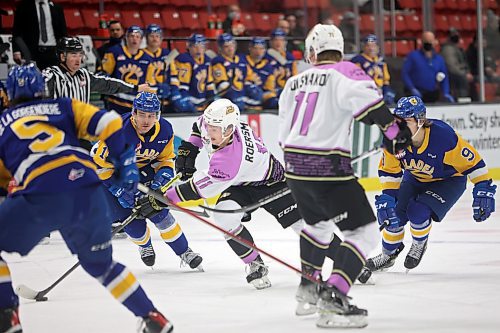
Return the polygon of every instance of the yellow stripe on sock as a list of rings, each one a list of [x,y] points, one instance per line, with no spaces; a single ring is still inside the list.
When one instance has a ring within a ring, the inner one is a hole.
[[[312,263],[305,261],[307,260],[301,259],[301,262],[302,264],[310,266],[317,270],[321,270],[322,268],[321,266],[317,266],[312,264]]]
[[[160,230],[161,235],[162,239],[168,242],[169,241],[173,241],[177,239],[182,233],[182,231],[180,225],[177,223],[175,223],[172,227],[164,230]]]
[[[137,284],[137,280],[134,275],[130,272],[128,272],[128,273],[124,279],[113,288],[109,292],[117,299],[121,299],[124,294],[126,294],[129,289],[133,287]]]
[[[134,238],[130,237],[130,238],[135,244],[140,246],[144,245],[148,243],[150,239],[150,232],[149,227],[146,226],[146,232],[144,236],[140,238]]]
[[[423,229],[415,229],[411,227],[410,226],[411,235],[419,238],[427,236],[430,232],[432,225],[431,223],[429,226]]]
[[[397,233],[389,232],[386,230],[383,231],[383,240],[387,243],[394,244],[392,243],[397,243],[401,242],[404,238],[404,228],[402,231]]]

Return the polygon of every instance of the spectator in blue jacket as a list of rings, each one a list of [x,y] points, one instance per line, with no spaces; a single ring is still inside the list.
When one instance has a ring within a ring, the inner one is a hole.
[[[440,93],[446,101],[453,103],[454,99],[450,93],[448,71],[443,57],[433,49],[437,42],[433,33],[429,31],[422,33],[422,48],[411,52],[406,58],[403,66],[402,75],[405,87],[409,94],[418,96],[422,98],[424,102],[428,103],[437,102],[440,98]]]

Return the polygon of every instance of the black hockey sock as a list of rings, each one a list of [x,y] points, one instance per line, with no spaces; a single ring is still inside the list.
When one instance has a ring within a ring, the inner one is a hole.
[[[335,261],[335,257],[338,252],[338,248],[339,249],[342,242],[341,238],[334,234],[334,238],[330,243],[326,256],[334,261]]]
[[[243,245],[232,239],[228,239],[227,242],[233,251],[243,260],[249,256],[255,251]],[[253,238],[248,230],[243,226],[241,226],[241,227],[237,229],[235,235],[247,241],[252,244],[254,244],[254,242]]]
[[[313,275],[308,273],[310,272],[319,271],[320,273],[326,255],[329,244],[325,245],[318,242],[313,238],[307,234],[302,231],[300,237],[300,251],[301,261],[304,274]],[[308,280],[302,276],[302,283],[307,283]],[[304,269],[305,265],[308,268]]]
[[[339,247],[335,256],[332,274],[338,274],[342,276],[346,281],[350,287],[356,279],[365,264],[365,260],[362,254],[358,250],[355,246],[348,242],[342,242]]]

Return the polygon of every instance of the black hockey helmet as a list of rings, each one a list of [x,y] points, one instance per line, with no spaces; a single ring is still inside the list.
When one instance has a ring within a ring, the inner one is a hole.
[[[84,55],[84,51],[83,46],[79,39],[75,37],[63,37],[58,41],[57,46],[57,53],[58,57],[61,53],[67,54],[65,53],[72,52],[76,52],[76,53],[80,52]]]

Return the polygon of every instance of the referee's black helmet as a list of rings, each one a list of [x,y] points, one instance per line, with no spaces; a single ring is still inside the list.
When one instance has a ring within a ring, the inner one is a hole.
[[[84,53],[83,46],[79,39],[75,37],[63,37],[58,41],[57,46],[57,52],[58,56],[61,54],[65,54],[69,52],[73,52],[77,53],[79,52]]]

